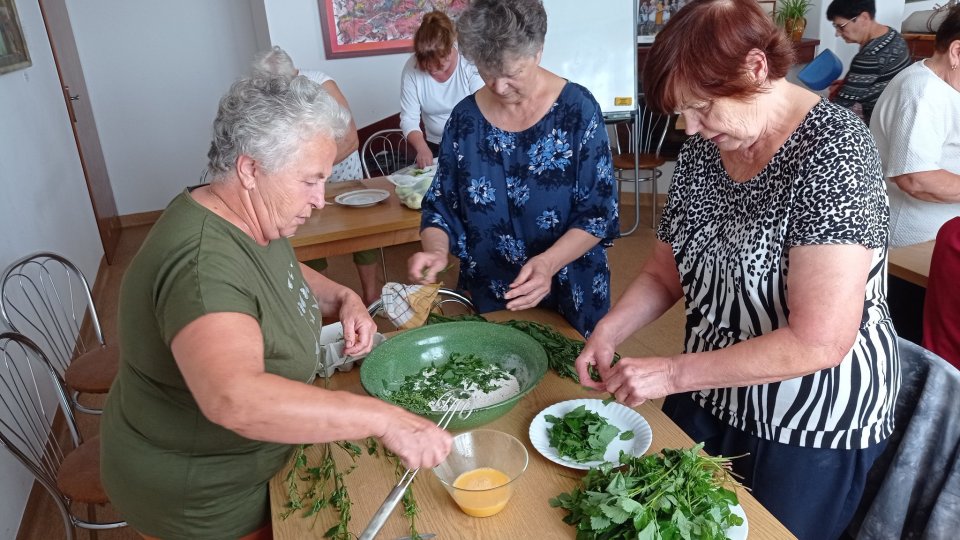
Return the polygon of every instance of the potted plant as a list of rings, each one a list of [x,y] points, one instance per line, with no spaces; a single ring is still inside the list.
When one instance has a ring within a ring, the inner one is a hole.
[[[800,41],[803,35],[807,22],[805,16],[807,12],[813,5],[812,0],[778,0],[774,14],[775,21],[779,26],[783,27],[792,40],[796,42]]]

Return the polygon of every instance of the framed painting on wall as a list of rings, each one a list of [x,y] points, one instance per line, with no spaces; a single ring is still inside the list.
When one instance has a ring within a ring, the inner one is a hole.
[[[0,0],[0,74],[31,66],[31,62],[15,5],[14,0]]]
[[[763,10],[773,19],[775,15],[776,9],[776,0],[757,0]]]
[[[318,0],[326,58],[330,59],[411,52],[415,33],[424,14],[435,9],[442,11],[454,19],[466,8],[469,0]]]

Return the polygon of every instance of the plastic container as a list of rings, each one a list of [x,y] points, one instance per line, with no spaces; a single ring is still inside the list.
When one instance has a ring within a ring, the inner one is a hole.
[[[798,79],[811,89],[816,91],[823,90],[840,77],[843,68],[841,60],[829,49],[825,49],[820,53],[798,73]]]

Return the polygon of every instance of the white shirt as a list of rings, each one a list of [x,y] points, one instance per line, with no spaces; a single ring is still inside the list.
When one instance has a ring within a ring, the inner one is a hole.
[[[330,175],[328,179],[329,183],[360,179],[364,177],[360,160],[359,151],[354,151],[338,163],[334,164]],[[315,82],[319,85],[323,85],[326,81],[334,81],[331,77],[321,71],[311,70],[300,70],[300,74]]]
[[[425,131],[425,137],[428,142],[439,144],[446,122],[453,107],[468,95],[472,94],[484,86],[476,67],[470,62],[458,54],[458,65],[448,80],[442,83],[438,82],[427,73],[416,68],[416,57],[412,54],[403,68],[401,79],[401,102],[400,125],[405,137],[413,131],[420,131],[420,120],[422,115]]]
[[[870,125],[883,163],[884,175],[888,178],[910,173],[942,169],[960,175],[960,93],[932,72],[922,60],[905,69],[891,81],[877,102]],[[887,187],[890,203],[890,247],[896,247],[934,240],[939,229],[947,220],[960,215],[960,203],[938,203],[922,201],[905,193],[894,183],[887,180]]]

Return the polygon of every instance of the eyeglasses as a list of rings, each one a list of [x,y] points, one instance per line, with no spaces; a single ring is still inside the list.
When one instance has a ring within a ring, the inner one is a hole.
[[[846,26],[853,22],[857,20],[858,16],[856,16],[844,23],[839,25],[835,24],[833,24],[833,28],[834,27],[836,31],[838,31],[842,32]]]

